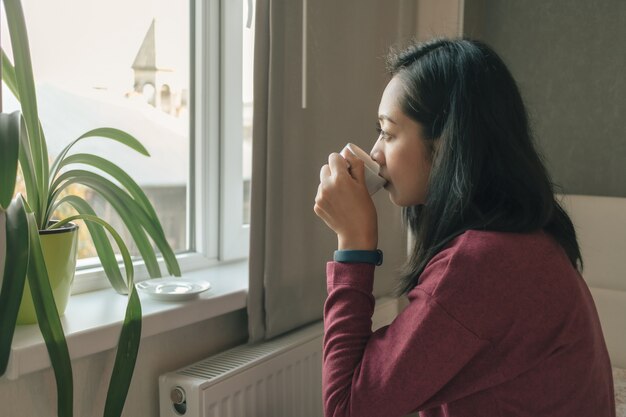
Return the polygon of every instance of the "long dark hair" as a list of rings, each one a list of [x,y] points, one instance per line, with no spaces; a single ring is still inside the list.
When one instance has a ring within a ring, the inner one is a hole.
[[[406,91],[401,104],[405,114],[422,125],[425,139],[432,152],[432,166],[425,204],[403,208],[403,217],[414,237],[414,246],[405,266],[397,293],[407,293],[416,286],[427,263],[455,237],[470,229],[523,233],[544,229],[563,247],[573,266],[582,271],[582,258],[572,222],[555,197],[551,180],[534,145],[525,107],[516,83],[500,57],[483,42],[465,39],[437,39],[426,43],[416,44],[388,55],[388,67],[392,76],[399,77]]]

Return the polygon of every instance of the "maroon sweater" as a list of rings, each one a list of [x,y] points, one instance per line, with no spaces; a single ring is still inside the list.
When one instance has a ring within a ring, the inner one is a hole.
[[[588,288],[559,245],[546,233],[520,234],[477,231],[468,231],[455,239],[428,264],[417,286],[408,295],[410,303],[391,324],[372,333],[374,265],[328,262],[327,269],[328,297],[324,307],[323,398],[326,417],[399,417],[418,410],[423,417],[615,417],[615,409],[611,366],[595,306]]]

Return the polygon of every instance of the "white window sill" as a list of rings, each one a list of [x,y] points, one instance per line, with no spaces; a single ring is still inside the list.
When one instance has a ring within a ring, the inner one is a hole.
[[[199,295],[197,299],[180,302],[167,302],[155,300],[139,292],[143,311],[142,338],[148,337],[245,308],[248,289],[248,261],[241,261],[185,273],[183,278],[193,280],[208,280],[211,284],[211,289]],[[125,311],[127,298],[116,293],[110,288],[71,296],[65,315],[62,319],[71,358],[77,359],[108,350],[116,347]],[[3,378],[14,380],[25,374],[49,368],[50,362],[43,338],[37,325],[17,326],[14,336],[7,370]]]

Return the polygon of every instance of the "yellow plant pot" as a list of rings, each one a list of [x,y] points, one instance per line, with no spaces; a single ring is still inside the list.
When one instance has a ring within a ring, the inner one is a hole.
[[[40,230],[39,234],[45,262],[54,298],[59,315],[63,315],[67,306],[74,277],[76,264],[78,226],[72,223],[58,229],[46,230]],[[32,324],[37,323],[37,318],[31,295],[29,284],[27,279],[17,319],[17,324]]]

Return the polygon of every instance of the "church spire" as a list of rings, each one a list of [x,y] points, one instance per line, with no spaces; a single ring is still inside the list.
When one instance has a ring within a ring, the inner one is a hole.
[[[153,19],[141,45],[132,66],[133,70],[156,70],[156,58],[155,35],[155,20]]]

